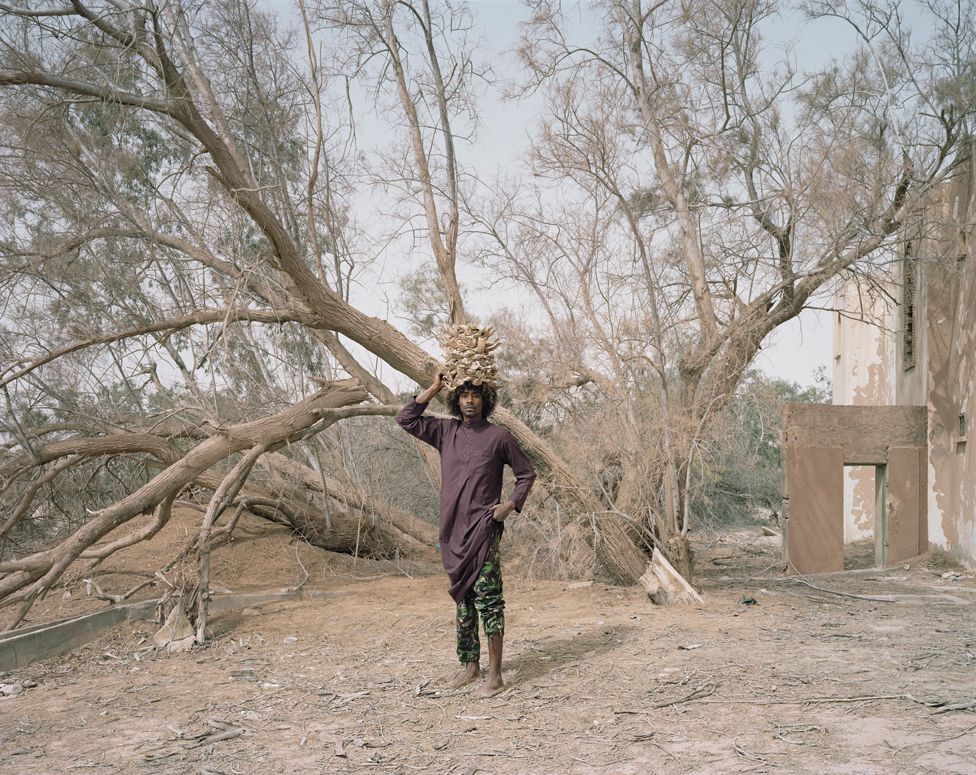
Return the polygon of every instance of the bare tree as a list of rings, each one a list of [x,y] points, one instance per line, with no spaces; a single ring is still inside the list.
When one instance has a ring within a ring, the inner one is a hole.
[[[777,22],[778,7],[773,2],[654,2],[618,0],[599,5],[607,24],[598,39],[573,42],[557,3],[533,2],[533,14],[520,51],[530,76],[526,89],[545,89],[549,110],[533,150],[534,172],[552,194],[515,194],[482,211],[485,262],[536,294],[550,328],[575,344],[563,353],[569,372],[593,382],[618,409],[621,475],[615,490],[615,508],[667,546],[673,562],[687,575],[693,465],[715,413],[727,402],[767,336],[844,276],[873,262],[885,262],[917,214],[925,194],[952,172],[956,153],[973,120],[973,16],[971,7],[931,3],[927,10],[936,32],[927,42],[912,42],[894,4],[810,4],[807,13],[845,18],[861,38],[851,58],[802,74],[788,56],[777,59],[763,34]]]
[[[456,273],[459,235],[461,170],[457,151],[455,123],[477,123],[470,81],[475,76],[465,40],[458,35],[470,25],[465,9],[448,6],[432,11],[428,0],[415,3],[389,0],[345,0],[335,3],[319,3],[317,17],[344,42],[334,64],[338,71],[365,81],[378,102],[393,98],[393,126],[402,131],[405,146],[399,154],[392,148],[383,156],[385,162],[377,172],[383,185],[399,185],[405,198],[416,201],[424,224],[423,229],[448,299],[450,323],[465,321],[464,305]],[[417,208],[408,209],[410,217],[418,213]]]
[[[434,542],[432,530],[361,491],[332,483],[319,455],[308,447],[288,457],[293,490],[283,504],[244,482],[254,465],[282,476],[283,466],[268,466],[269,452],[329,426],[321,412],[304,409],[320,395],[367,398],[334,380],[349,374],[374,397],[389,404],[394,394],[355,354],[366,352],[421,383],[429,381],[437,361],[384,320],[369,316],[350,303],[352,279],[368,255],[359,249],[346,195],[355,158],[343,112],[329,109],[330,88],[312,30],[318,16],[300,3],[305,35],[292,38],[250,3],[137,5],[109,0],[93,4],[0,6],[0,118],[4,125],[3,206],[4,371],[0,376],[6,397],[4,490],[20,504],[5,524],[8,531],[67,470],[101,456],[132,456],[149,464],[90,514],[82,503],[60,546],[0,563],[0,598],[18,606],[9,623],[16,623],[74,559],[91,552],[102,558],[129,541],[95,544],[137,514],[155,512],[151,527],[132,533],[131,540],[146,539],[167,521],[173,498],[191,484],[215,491],[199,541],[204,579],[207,535],[232,500],[272,512],[310,533],[319,532],[309,491],[327,512],[331,500],[384,509],[390,534],[376,541],[416,549]],[[449,292],[452,319],[464,317],[455,275],[458,234],[459,183],[449,98],[467,64],[440,75],[435,40],[447,28],[428,6],[363,5],[347,4],[336,23],[358,31],[356,13],[368,14],[361,47],[350,49],[357,58],[381,52],[392,69],[411,150],[402,180],[415,179],[435,264]],[[581,511],[593,510],[594,497],[544,440],[504,409],[498,415],[535,459],[557,497]],[[603,554],[618,578],[635,579],[644,566],[641,553],[618,527],[606,531],[619,546]],[[410,80],[399,25],[419,40],[428,80]],[[441,155],[432,154],[419,105],[432,98]],[[244,446],[227,441],[241,427],[262,430]],[[245,455],[228,480],[208,469]],[[361,406],[346,414],[390,414],[389,406]],[[296,411],[304,424],[287,424]],[[204,593],[198,614],[206,619]],[[325,381],[321,391],[308,378]]]

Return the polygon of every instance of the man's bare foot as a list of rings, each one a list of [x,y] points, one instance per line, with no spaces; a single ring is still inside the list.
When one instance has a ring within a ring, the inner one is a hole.
[[[474,662],[464,664],[457,674],[447,686],[448,689],[456,689],[473,682],[479,677],[480,671],[479,663]]]
[[[493,697],[508,689],[501,676],[493,677],[489,675],[484,682],[474,693],[477,697],[484,698]]]

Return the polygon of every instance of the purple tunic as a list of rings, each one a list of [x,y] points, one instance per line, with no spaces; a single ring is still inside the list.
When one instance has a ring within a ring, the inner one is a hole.
[[[534,469],[508,430],[481,419],[469,424],[457,419],[442,419],[422,416],[428,405],[410,399],[396,417],[396,422],[407,432],[440,451],[442,484],[440,496],[439,535],[443,565],[451,582],[450,595],[458,603],[470,592],[487,557],[493,525],[492,506],[501,502],[503,466],[508,463],[516,477],[516,485],[510,497],[519,512],[535,479]]]

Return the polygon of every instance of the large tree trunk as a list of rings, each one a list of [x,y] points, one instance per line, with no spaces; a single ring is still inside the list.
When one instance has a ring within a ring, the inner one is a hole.
[[[671,537],[668,541],[668,558],[675,569],[685,580],[690,581],[693,577],[693,556],[690,542],[686,535],[677,534]]]
[[[437,529],[412,516],[380,502],[358,498],[355,493],[349,495],[334,482],[336,500],[348,504],[350,508],[325,510],[312,503],[307,496],[309,490],[321,491],[321,479],[312,471],[278,453],[268,453],[260,461],[272,470],[302,469],[303,479],[299,482],[292,477],[277,477],[272,488],[249,483],[242,488],[238,501],[256,515],[287,524],[312,545],[334,552],[384,558],[401,557],[420,560],[436,560]],[[208,489],[217,489],[221,476],[208,471],[196,479],[196,483]],[[269,458],[278,458],[273,463]]]
[[[261,462],[273,473],[306,489],[322,493],[325,487],[324,495],[349,507],[351,513],[375,515],[390,526],[395,533],[408,536],[420,545],[433,548],[438,542],[438,530],[434,525],[398,509],[350,484],[343,484],[329,477],[320,476],[310,468],[279,453],[265,455]]]

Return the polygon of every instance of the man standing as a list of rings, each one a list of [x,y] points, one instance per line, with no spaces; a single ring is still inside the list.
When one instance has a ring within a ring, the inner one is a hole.
[[[504,605],[498,547],[505,520],[512,510],[520,511],[535,478],[533,468],[510,432],[487,421],[498,396],[492,387],[466,382],[449,393],[448,404],[455,419],[447,420],[422,416],[428,404],[443,388],[440,373],[431,386],[406,404],[396,417],[396,422],[407,432],[440,451],[442,481],[440,497],[439,536],[443,564],[451,582],[450,593],[457,604],[457,654],[462,667],[449,688],[457,688],[478,679],[480,670],[479,612],[488,639],[489,671],[485,681],[476,692],[480,697],[491,697],[504,690],[502,663],[504,627]],[[501,501],[504,464],[511,466],[516,478],[516,485],[508,501]]]

